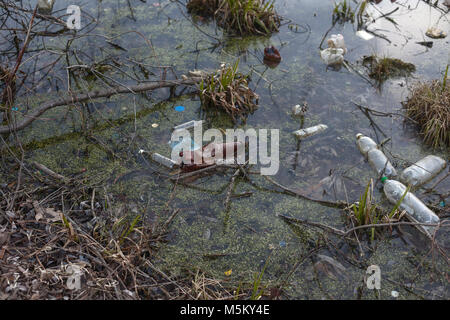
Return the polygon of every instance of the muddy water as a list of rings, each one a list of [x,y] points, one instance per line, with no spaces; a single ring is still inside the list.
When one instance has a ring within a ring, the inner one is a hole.
[[[276,8],[286,23],[271,37],[228,38],[212,23],[199,22],[200,31],[191,23],[184,7],[177,2],[150,0],[146,3],[131,1],[134,20],[125,1],[104,1],[100,3],[73,1],[99,20],[90,26],[94,33],[118,37],[113,40],[127,52],[108,46],[101,37],[79,38],[72,45],[84,62],[98,61],[112,55],[144,62],[156,75],[161,71],[149,65],[170,65],[178,75],[196,68],[217,68],[222,62],[231,63],[240,58],[240,71],[251,74],[251,86],[260,96],[259,107],[240,128],[280,129],[280,169],[273,179],[284,185],[320,199],[356,201],[370,179],[376,177],[355,146],[355,135],[359,132],[370,136],[378,142],[390,137],[383,149],[399,170],[431,153],[448,159],[448,150],[431,150],[423,145],[416,129],[402,118],[401,102],[408,96],[408,87],[417,80],[441,78],[449,59],[449,38],[436,40],[424,36],[427,27],[436,26],[450,33],[449,15],[420,1],[384,1],[368,10],[375,16],[400,8],[390,16],[396,24],[384,19],[377,20],[370,28],[383,36],[366,41],[355,35],[356,23],[332,24],[333,1],[316,1],[276,0]],[[251,192],[251,196],[232,199],[229,211],[223,208],[232,172],[220,173],[175,187],[166,177],[155,171],[156,167],[137,154],[140,149],[170,155],[168,143],[172,126],[193,119],[206,119],[209,127],[232,128],[232,123],[225,117],[206,114],[201,110],[198,97],[176,90],[177,98],[168,99],[169,90],[161,89],[145,96],[122,96],[87,104],[90,112],[86,114],[77,109],[51,111],[21,134],[30,157],[64,174],[70,174],[87,167],[90,183],[102,185],[125,205],[127,214],[144,214],[150,224],[154,219],[167,219],[171,212],[168,208],[181,208],[180,212],[173,224],[170,240],[159,252],[157,264],[173,275],[183,275],[186,270],[206,272],[209,276],[225,280],[230,288],[251,284],[254,275],[268,263],[262,281],[270,288],[283,284],[283,297],[291,299],[377,299],[391,299],[391,290],[399,291],[399,298],[448,298],[447,280],[438,272],[447,269],[441,258],[432,259],[425,239],[413,227],[382,234],[372,243],[362,234],[363,257],[357,243],[347,244],[311,228],[290,226],[275,215],[279,213],[343,229],[349,226],[343,211],[280,193],[277,188],[258,175],[251,176],[258,189],[238,177],[234,193]],[[373,54],[398,58],[416,65],[416,71],[411,77],[391,79],[380,85],[373,84],[360,64],[363,56]],[[319,48],[327,33],[343,33],[349,51],[345,57],[351,69],[330,70],[320,59]],[[65,64],[61,61],[53,71],[53,76],[28,103],[37,104],[57,95],[56,87],[65,88]],[[383,279],[379,295],[365,286],[364,278],[367,265],[380,265]],[[291,131],[321,123],[328,125],[327,131],[298,143]],[[273,70],[262,63],[264,46],[273,45],[280,49],[283,61]],[[367,117],[352,101],[364,104],[374,110],[401,115]],[[308,103],[308,110],[303,120],[291,116],[291,107],[304,102]],[[84,118],[91,131],[103,144],[83,138],[80,118]],[[67,37],[45,38],[43,43],[54,48],[64,48]],[[436,207],[441,200],[438,195],[425,195],[422,188],[415,194]],[[375,199],[388,210],[392,208],[380,192],[380,183],[376,183]],[[133,83],[117,70],[112,70],[107,74],[118,81]],[[343,268],[325,264],[320,254],[337,260]],[[438,194],[448,193],[450,183],[448,179],[437,187]],[[447,231],[443,229],[438,235],[441,242],[448,245]],[[93,88],[102,83],[83,81],[80,87]],[[416,43],[424,40],[434,42],[431,50]],[[124,67],[125,71],[143,76],[137,68]],[[65,8],[64,1],[57,1],[56,10]],[[173,109],[178,104],[186,108],[182,113]],[[151,39],[151,47],[144,41],[141,35]],[[43,57],[39,62],[44,64],[50,57]],[[120,35],[130,30],[140,32]],[[324,246],[311,253],[318,244]]]

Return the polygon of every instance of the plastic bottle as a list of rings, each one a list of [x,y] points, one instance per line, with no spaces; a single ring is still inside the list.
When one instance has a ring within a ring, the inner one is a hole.
[[[327,40],[327,43],[329,48],[339,48],[343,50],[343,54],[345,54],[347,53],[347,49],[345,43],[344,38],[342,34],[332,34],[330,38],[330,39]]]
[[[432,211],[420,200],[416,196],[410,192],[408,192],[401,203],[399,207],[407,212],[407,216],[412,220],[416,222],[423,223],[437,224],[440,220],[438,216]],[[396,204],[402,197],[407,189],[406,186],[399,182],[394,180],[387,180],[384,185],[384,192],[386,196],[391,203]],[[426,232],[430,235],[433,235],[435,227],[433,226],[417,226]]]
[[[325,49],[320,52],[322,60],[328,65],[336,65],[341,64],[344,60],[344,56],[343,58],[344,53],[344,49],[338,48],[328,48],[326,49]]]
[[[162,165],[171,169],[172,169],[179,166],[179,164],[171,159],[161,155],[157,153],[153,153],[152,155],[152,159]]]
[[[297,138],[302,139],[321,132],[327,129],[328,128],[327,126],[323,124],[320,124],[315,126],[298,130],[293,132],[293,134],[297,136]]]
[[[391,164],[387,158],[382,151],[375,148],[372,148],[367,154],[368,160],[371,166],[377,171],[378,175],[384,175],[388,177],[396,177],[397,173],[395,169]]]
[[[439,157],[433,155],[429,155],[407,168],[401,173],[400,178],[401,181],[406,184],[415,187],[419,186],[433,178],[446,167],[446,161]]]
[[[367,158],[367,153],[372,149],[377,149],[378,147],[375,141],[373,140],[369,137],[362,135],[364,134],[358,133],[356,136],[356,143],[361,153]]]

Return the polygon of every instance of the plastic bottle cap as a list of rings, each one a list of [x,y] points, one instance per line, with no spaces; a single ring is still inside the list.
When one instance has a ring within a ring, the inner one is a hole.
[[[387,180],[389,179],[385,176],[384,175],[381,179],[382,184],[383,183]]]

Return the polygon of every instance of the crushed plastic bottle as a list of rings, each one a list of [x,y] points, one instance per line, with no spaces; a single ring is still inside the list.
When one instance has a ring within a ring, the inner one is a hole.
[[[370,164],[375,170],[378,174],[379,176],[396,177],[397,173],[395,169],[391,164],[387,158],[382,151],[378,149],[372,148],[367,154],[368,160]]]
[[[372,149],[377,149],[378,147],[376,142],[369,137],[362,135],[364,134],[358,133],[356,136],[356,143],[361,153],[367,158],[367,156],[368,152]]]
[[[315,126],[298,130],[293,132],[293,134],[297,136],[297,138],[302,139],[321,132],[327,129],[329,127],[323,124],[320,124]]]
[[[424,223],[434,224],[438,224],[440,221],[439,217],[432,211],[420,200],[416,196],[410,192],[408,192],[401,203],[399,207],[406,211],[408,217],[415,222]],[[391,203],[396,204],[402,197],[407,189],[406,186],[399,182],[394,180],[387,180],[384,185],[384,192],[386,196]],[[435,226],[418,226],[418,227],[430,235],[434,234]]]
[[[342,34],[332,34],[330,38],[330,39],[327,40],[327,43],[329,48],[339,48],[343,50],[343,54],[345,54],[347,53],[347,49],[345,43],[344,38]]]
[[[340,48],[329,48],[325,49],[320,52],[322,60],[328,65],[337,65],[341,64],[344,60],[344,49]]]
[[[439,157],[433,155],[429,155],[407,168],[402,172],[400,176],[400,180],[404,183],[411,186],[416,187],[421,185],[435,177],[440,172],[446,167],[446,161]]]

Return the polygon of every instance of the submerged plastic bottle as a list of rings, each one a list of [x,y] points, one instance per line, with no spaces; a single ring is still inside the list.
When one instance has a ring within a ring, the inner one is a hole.
[[[375,141],[373,140],[369,137],[362,135],[364,134],[358,133],[356,136],[356,143],[361,153],[367,158],[367,153],[372,149],[377,149],[378,147]]]
[[[439,157],[433,155],[429,155],[404,170],[400,175],[400,179],[403,183],[408,184],[414,187],[419,186],[433,178],[446,167],[446,161]]]
[[[152,157],[152,159],[162,165],[171,169],[179,166],[179,164],[171,159],[161,155],[157,153],[153,153],[151,157]]]
[[[401,203],[399,207],[407,212],[408,217],[415,222],[424,223],[437,224],[440,220],[438,216],[432,211],[420,200],[416,196],[410,192],[408,192]],[[386,196],[391,203],[396,204],[402,197],[407,189],[406,186],[399,182],[394,180],[387,180],[384,185],[384,192]],[[417,226],[430,235],[434,234],[435,226]]]
[[[367,154],[368,160],[370,164],[380,176],[383,175],[387,177],[396,177],[397,173],[395,169],[381,150],[373,148]]]
[[[297,138],[302,139],[321,132],[327,129],[329,127],[323,124],[320,124],[315,126],[298,130],[293,132],[293,134],[297,136]]]

